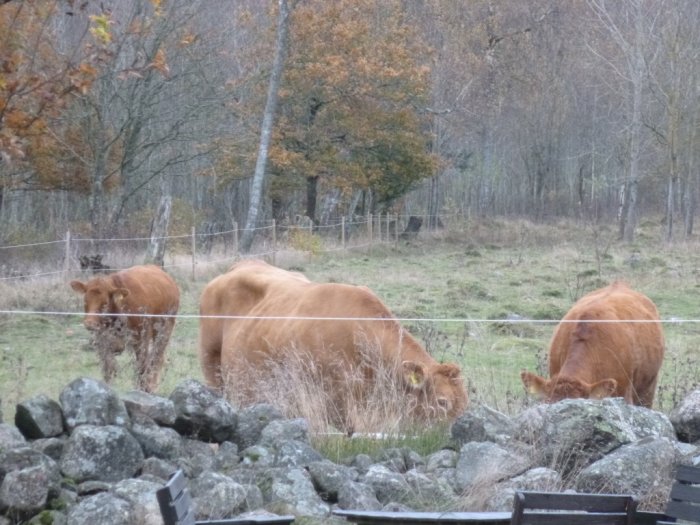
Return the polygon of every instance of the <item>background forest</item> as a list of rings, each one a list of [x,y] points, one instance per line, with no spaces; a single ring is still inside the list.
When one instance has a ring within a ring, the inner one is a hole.
[[[123,0],[117,1],[5,0],[0,2],[0,246],[59,238],[67,231],[96,238],[150,234],[157,224],[173,236],[195,227],[224,230],[247,222],[263,121],[275,56],[282,62],[257,224],[307,216],[320,225],[366,213],[523,217],[538,222],[564,217],[592,223],[616,223],[620,238],[631,242],[642,217],[663,218],[665,239],[692,236],[700,186],[700,57],[700,3],[695,0],[407,0],[403,1],[337,0]]]

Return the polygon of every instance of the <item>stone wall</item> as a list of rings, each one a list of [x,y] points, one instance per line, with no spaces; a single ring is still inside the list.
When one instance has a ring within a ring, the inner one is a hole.
[[[330,462],[310,445],[306,420],[285,418],[271,405],[257,405],[238,410],[194,379],[181,382],[167,398],[134,391],[119,395],[102,382],[80,377],[65,387],[56,401],[40,395],[17,405],[15,425],[0,422],[0,525],[23,523],[134,525],[162,523],[154,493],[178,467],[186,473],[199,520],[262,513],[303,515],[305,523],[333,523],[331,509],[510,510],[514,490],[559,490],[570,487],[581,492],[633,493],[642,500],[642,508],[660,511],[669,491],[673,469],[679,463],[694,464],[700,460],[700,450],[690,442],[700,438],[700,391],[693,393],[669,416],[612,398],[601,401],[569,400],[550,405],[536,405],[511,418],[483,406],[472,406],[451,428],[452,446],[424,457],[407,448],[387,448],[375,459],[361,454],[340,465]]]

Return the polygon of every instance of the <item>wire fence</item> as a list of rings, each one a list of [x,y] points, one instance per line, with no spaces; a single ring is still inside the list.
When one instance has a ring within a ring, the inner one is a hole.
[[[0,246],[0,283],[6,290],[16,288],[23,294],[35,281],[48,283],[39,294],[52,287],[60,290],[38,310],[36,298],[14,301],[20,308],[0,310],[6,322],[0,334],[0,359],[5,365],[7,376],[0,369],[0,379],[17,386],[0,395],[6,399],[19,398],[23,388],[29,392],[42,388],[45,375],[62,373],[66,377],[89,370],[99,377],[99,368],[94,354],[74,351],[89,342],[89,336],[81,325],[83,313],[77,298],[73,304],[65,301],[65,281],[72,275],[81,274],[80,256],[101,256],[100,262],[112,271],[143,263],[150,246],[156,239],[145,236],[100,239],[83,237],[67,232],[62,238],[40,242]],[[336,253],[340,256],[353,251],[368,252],[379,246],[391,247],[406,239],[424,235],[426,228],[410,230],[411,221],[429,224],[438,222],[427,217],[384,215],[361,217],[319,227],[310,223],[278,224],[273,221],[256,229],[256,240],[250,253],[242,254],[239,249],[240,228],[192,228],[189,233],[159,238],[166,241],[164,268],[177,271],[182,282],[204,278],[243,257],[256,257],[279,263],[287,253]],[[405,325],[437,359],[460,362],[474,399],[485,399],[490,406],[506,408],[513,398],[523,394],[518,371],[525,368],[545,373],[547,341],[553,328],[562,319],[441,317],[437,316],[398,316],[396,320]],[[197,376],[196,345],[199,316],[191,299],[190,304],[175,316],[178,320],[170,348],[173,365],[166,377],[165,392],[179,378]],[[689,388],[700,370],[700,359],[682,357],[665,365],[660,391],[664,409],[673,406],[680,394]],[[677,355],[692,355],[687,350],[695,345],[698,319],[671,317],[661,320]],[[535,336],[511,340],[498,334],[496,326],[516,326],[535,329]],[[446,232],[465,227],[461,216],[441,223]],[[302,319],[337,322],[349,319],[315,317]],[[50,319],[38,333],[35,318]],[[51,358],[40,357],[47,351],[53,353]],[[274,317],[271,322],[290,318]],[[353,319],[371,322],[374,318]]]
[[[416,238],[423,224],[444,224],[428,216],[403,216],[387,214],[368,215],[347,220],[344,216],[332,224],[316,225],[305,217],[292,224],[273,221],[255,228],[255,242],[251,251],[245,254],[240,253],[239,239],[246,230],[234,223],[233,228],[213,230],[212,225],[206,225],[200,230],[192,226],[190,233],[160,237],[149,236],[99,238],[83,237],[67,231],[61,239],[38,242],[0,246],[0,281],[24,280],[66,274],[78,270],[118,270],[142,263],[148,258],[149,247],[158,242],[164,243],[166,247],[163,268],[182,268],[190,271],[192,279],[196,278],[197,268],[203,265],[230,263],[242,257],[268,258],[274,264],[279,254],[288,251],[306,252],[315,254],[353,250],[370,249],[374,246],[397,244],[400,240]]]

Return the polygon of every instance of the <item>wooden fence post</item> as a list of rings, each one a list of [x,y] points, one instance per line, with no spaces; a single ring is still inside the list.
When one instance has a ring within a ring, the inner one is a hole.
[[[70,230],[67,230],[65,238],[65,245],[64,268],[64,273],[68,272],[70,268],[70,247],[71,235]]]
[[[233,220],[233,258],[237,257],[238,253],[238,226],[237,221]]]
[[[341,216],[341,247],[344,252],[346,247],[345,244],[345,216]]]
[[[194,282],[196,276],[195,268],[196,266],[196,230],[194,226],[191,229],[192,240],[191,243],[192,267],[192,275],[191,277]]]
[[[272,264],[276,266],[276,256],[277,247],[276,224],[276,220],[272,218]]]
[[[368,212],[367,217],[367,224],[368,232],[369,244],[370,248],[371,248],[373,240],[373,230],[372,225],[373,227],[373,221],[372,214]]]

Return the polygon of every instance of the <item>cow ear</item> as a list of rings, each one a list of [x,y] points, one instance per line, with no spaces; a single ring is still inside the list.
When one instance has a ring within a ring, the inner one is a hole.
[[[438,365],[435,370],[436,373],[443,375],[449,379],[458,379],[461,373],[460,368],[456,364],[452,363],[444,363]]]
[[[590,390],[589,398],[594,399],[600,399],[612,396],[617,388],[617,380],[610,378],[599,381],[591,385]]]
[[[112,297],[115,304],[119,307],[121,307],[125,298],[129,295],[129,290],[125,288],[118,288],[112,292]]]
[[[528,393],[540,397],[546,397],[548,393],[548,385],[549,381],[533,373],[523,370],[521,373],[521,379]]]
[[[84,294],[86,293],[87,289],[86,285],[82,282],[77,280],[74,280],[70,282],[70,284],[71,288],[75,291],[79,293]]]
[[[418,389],[422,388],[425,382],[425,374],[423,366],[418,363],[410,361],[405,361],[402,363],[403,369],[403,378],[406,384],[411,388]]]

